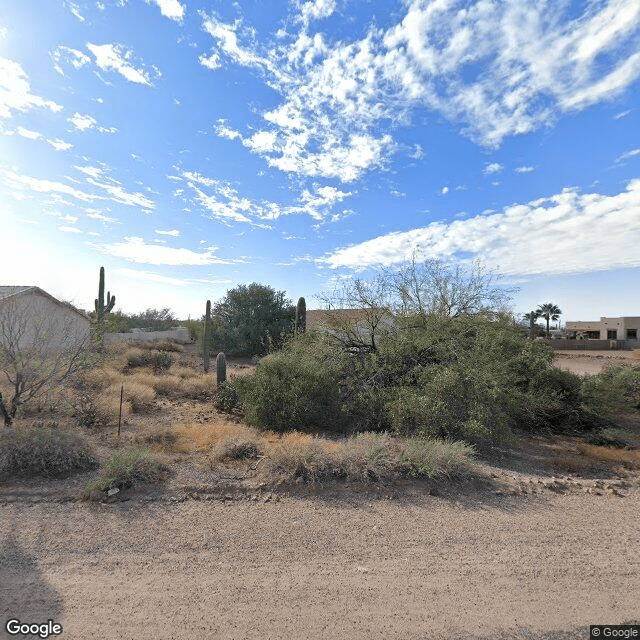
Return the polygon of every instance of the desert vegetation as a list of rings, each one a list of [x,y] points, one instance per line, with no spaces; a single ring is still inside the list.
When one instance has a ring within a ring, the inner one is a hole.
[[[495,277],[479,268],[467,273],[429,262],[418,264],[415,260],[400,272],[381,271],[372,281],[351,281],[331,299],[359,312],[357,324],[336,314],[329,325],[309,329],[302,320],[306,305],[303,297],[294,308],[284,297],[267,287],[240,287],[228,293],[226,300],[210,307],[201,324],[206,340],[186,346],[164,341],[106,348],[97,342],[76,356],[63,375],[48,376],[35,395],[25,395],[12,411],[18,418],[17,428],[5,429],[0,440],[0,474],[3,478],[41,476],[60,477],[74,473],[91,474],[82,495],[90,498],[146,482],[161,483],[184,465],[218,476],[231,470],[262,484],[356,481],[368,483],[382,479],[451,477],[467,475],[477,459],[528,437],[560,435],[583,438],[564,462],[567,472],[585,472],[602,465],[627,471],[640,464],[636,450],[626,441],[617,420],[620,415],[635,415],[640,407],[640,366],[614,366],[586,379],[553,366],[553,353],[543,340],[531,340],[505,307],[507,292],[496,285]],[[12,380],[14,358],[5,347],[2,355],[3,391]],[[214,346],[222,344],[255,358],[229,358]],[[215,371],[209,371],[208,354],[217,354]],[[242,333],[253,317],[259,330]]]

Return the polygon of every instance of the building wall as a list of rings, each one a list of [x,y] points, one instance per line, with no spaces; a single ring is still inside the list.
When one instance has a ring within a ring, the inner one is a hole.
[[[90,323],[87,317],[42,292],[35,290],[23,293],[0,300],[0,343],[7,345],[10,340],[20,349],[55,350],[77,349],[80,345],[90,343]]]
[[[640,317],[621,317],[615,318],[601,317],[599,321],[569,321],[565,323],[566,330],[571,331],[580,332],[584,334],[588,332],[598,332],[598,338],[602,340],[612,339],[609,336],[609,331],[616,331],[616,336],[614,339],[619,340],[637,341],[640,336]],[[636,338],[630,337],[629,330],[636,330]]]

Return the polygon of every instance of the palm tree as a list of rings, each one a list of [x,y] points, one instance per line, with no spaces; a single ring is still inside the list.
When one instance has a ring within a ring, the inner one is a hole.
[[[562,312],[558,306],[552,303],[545,303],[538,308],[535,313],[540,317],[546,318],[546,332],[549,336],[549,326],[550,320],[557,321]]]
[[[532,341],[534,338],[534,327],[536,322],[541,315],[536,311],[532,311],[523,315],[524,319],[529,323],[529,337]]]

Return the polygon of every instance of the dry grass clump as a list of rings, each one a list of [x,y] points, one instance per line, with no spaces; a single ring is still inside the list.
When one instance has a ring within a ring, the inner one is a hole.
[[[418,438],[400,438],[385,434],[365,432],[342,443],[293,432],[283,436],[266,447],[265,472],[290,480],[301,478],[305,482],[315,482],[333,478],[349,478],[353,480],[367,480],[392,475],[408,475],[425,478],[454,475],[466,471],[473,456],[473,448],[466,443]]]
[[[28,427],[9,429],[4,429],[0,434],[0,480],[15,477],[30,477],[39,476],[51,478],[62,478],[98,467],[97,460],[89,444],[77,433],[63,431],[54,426],[33,425]]]
[[[107,462],[102,465],[101,474],[97,481],[86,486],[83,494],[85,498],[89,498],[94,491],[104,492],[114,488],[122,489],[130,487],[136,483],[143,482],[160,483],[165,481],[169,474],[169,467],[151,455],[147,448],[139,446],[130,446],[115,451]]]
[[[254,429],[222,419],[216,419],[212,422],[202,423],[191,421],[183,423],[176,428],[176,433],[179,438],[174,450],[183,452],[212,450],[215,446],[228,441],[237,440],[250,440],[260,444],[265,438]]]
[[[117,391],[117,395],[104,395],[96,396],[85,394],[81,395],[77,400],[75,406],[75,414],[81,427],[101,429],[113,424],[117,424],[120,410],[120,387],[116,385]],[[132,406],[131,401],[127,400],[122,403],[122,418],[124,419],[132,413]]]
[[[101,390],[124,381],[124,377],[122,373],[111,366],[101,366],[89,370],[85,372],[79,377],[80,387],[96,390]]]
[[[181,391],[181,395],[186,398],[206,400],[214,396],[216,392],[217,387],[215,374],[211,373],[185,379],[184,379]]]
[[[130,403],[131,409],[134,413],[147,413],[154,407],[155,399],[155,391],[151,386],[137,381],[127,381],[122,385],[124,400]],[[117,384],[111,386],[105,390],[104,396],[111,399],[117,398],[119,404],[121,385]]]
[[[640,349],[636,349],[632,351],[632,358],[640,360]]]
[[[178,440],[178,436],[172,427],[164,425],[147,425],[132,436],[132,441],[137,444],[149,445],[155,451],[169,452],[174,450],[174,446]]]
[[[170,369],[168,373],[174,376],[176,376],[182,379],[196,377],[194,376],[200,375],[193,369],[189,367],[178,365],[173,365]]]
[[[640,450],[634,449],[622,449],[599,446],[586,443],[580,443],[577,447],[578,453],[587,459],[599,462],[603,462],[609,465],[621,465],[627,468],[640,468]]]

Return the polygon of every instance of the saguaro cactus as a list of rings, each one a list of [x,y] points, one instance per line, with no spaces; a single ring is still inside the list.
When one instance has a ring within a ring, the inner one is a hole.
[[[303,332],[306,330],[306,302],[304,297],[300,297],[297,303],[296,307],[296,311],[294,333]]]
[[[219,352],[216,358],[216,378],[218,387],[226,381],[226,357],[224,352]]]
[[[104,267],[100,267],[99,286],[99,294],[97,299],[95,299],[95,307],[97,322],[101,326],[104,322],[105,314],[109,313],[113,308],[115,304],[115,295],[111,296],[109,290],[107,293],[107,299],[105,304],[104,292],[105,286],[105,272]]]
[[[204,370],[207,374],[209,370],[210,348],[209,342],[210,340],[210,322],[211,304],[210,300],[207,300],[205,317],[204,324],[203,350],[204,364]]]

